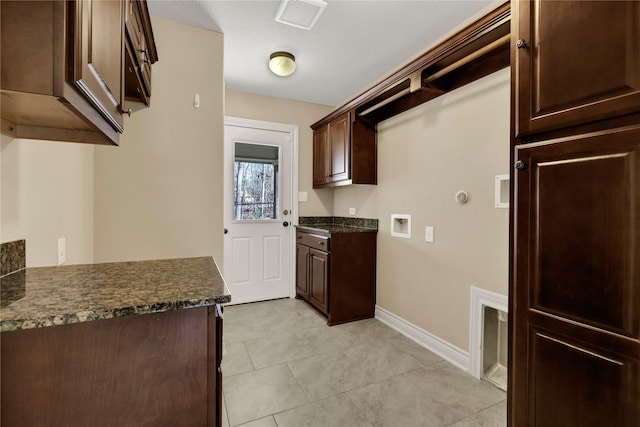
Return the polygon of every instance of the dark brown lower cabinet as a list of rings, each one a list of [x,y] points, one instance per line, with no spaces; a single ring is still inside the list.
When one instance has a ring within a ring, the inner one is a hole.
[[[308,300],[309,296],[309,257],[310,247],[300,244],[296,244],[296,294],[298,298]]]
[[[58,426],[73,427],[102,426],[221,426],[221,379],[220,367],[222,332],[222,322],[218,306],[197,308],[9,332],[1,333],[1,423],[3,427]]]
[[[309,251],[309,302],[321,311],[328,314],[328,285],[329,263],[329,253],[310,248]]]
[[[298,234],[300,243],[297,244],[297,279],[296,283],[297,295],[299,298],[304,299],[325,315],[328,315],[328,287],[329,265],[329,255],[326,251],[328,247],[329,238],[310,234]]]
[[[297,298],[303,299],[327,317],[329,325],[374,317],[376,292],[375,274],[376,264],[376,232],[330,233],[305,232],[299,229],[297,233],[297,259],[296,284]]]
[[[640,427],[640,126],[635,125],[516,146],[514,233],[514,278],[510,292],[512,321],[510,375],[510,427],[607,426]]]

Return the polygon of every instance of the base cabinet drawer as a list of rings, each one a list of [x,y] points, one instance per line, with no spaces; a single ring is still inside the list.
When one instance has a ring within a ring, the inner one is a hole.
[[[317,234],[297,232],[297,243],[304,245],[311,248],[328,252],[330,249],[330,237]]]

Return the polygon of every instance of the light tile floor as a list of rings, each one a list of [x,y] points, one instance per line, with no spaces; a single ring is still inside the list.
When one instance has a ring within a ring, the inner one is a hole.
[[[506,394],[488,383],[479,381],[375,319],[371,319],[329,327],[323,318],[301,300],[284,299],[265,302],[225,307],[224,319],[223,394],[225,406],[223,413],[223,426],[262,427],[489,427],[506,427]]]

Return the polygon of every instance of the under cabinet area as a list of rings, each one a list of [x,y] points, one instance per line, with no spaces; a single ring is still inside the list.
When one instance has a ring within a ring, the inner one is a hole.
[[[327,318],[330,325],[374,317],[376,292],[376,231],[368,231],[326,233],[318,230],[310,231],[299,227],[296,237],[296,297],[309,303]]]
[[[375,127],[353,119],[352,112],[346,112],[327,122],[321,121],[311,126],[314,131],[313,148],[313,188],[319,188],[353,184],[377,184],[377,151]]]
[[[120,136],[124,131],[123,113],[130,110],[124,107],[125,98],[147,104],[150,93],[150,66],[157,58],[145,0],[102,1],[79,0],[75,1],[0,1],[1,35],[1,133],[20,138],[118,145]],[[144,38],[137,44],[141,47],[135,52],[129,24],[136,15]],[[136,80],[145,81],[147,75],[144,96],[131,96],[139,93],[135,88]],[[127,31],[125,35],[125,20],[127,20]]]

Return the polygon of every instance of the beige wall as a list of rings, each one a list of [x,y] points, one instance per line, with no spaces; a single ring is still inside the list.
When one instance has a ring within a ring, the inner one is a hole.
[[[356,207],[358,217],[379,218],[377,285],[377,304],[383,308],[462,349],[468,350],[470,286],[475,286],[503,294],[508,291],[508,209],[494,209],[494,176],[509,173],[509,69],[501,71],[383,122],[378,126],[378,186],[337,188],[334,194],[334,215],[347,216],[349,207]],[[390,237],[390,217],[392,213],[412,214],[412,239]],[[453,197],[459,189],[470,193],[470,201],[465,205],[457,205]],[[435,227],[435,243],[425,243],[425,228],[428,224]]]
[[[235,117],[294,125],[299,126],[299,153],[298,157],[299,165],[298,180],[299,191],[306,191],[308,195],[308,202],[300,202],[298,206],[300,216],[311,215],[332,215],[333,209],[333,192],[329,189],[312,190],[312,145],[313,135],[310,125],[328,114],[334,109],[330,106],[308,103],[227,90],[225,96],[225,115]]]
[[[2,134],[1,139],[1,183],[0,242],[6,242],[26,238],[26,257],[27,267],[33,267],[57,265],[57,238],[66,237],[66,264],[75,264],[93,262],[93,168],[94,146],[81,144],[15,139]]]
[[[134,113],[130,119],[125,119],[125,130],[120,147],[95,147],[95,262],[198,256],[214,256],[222,266],[222,205],[223,95],[222,65],[223,61],[223,34],[153,17],[153,26],[160,59],[153,67],[153,88],[150,107]],[[197,109],[192,106],[195,92],[200,94],[201,107]]]

